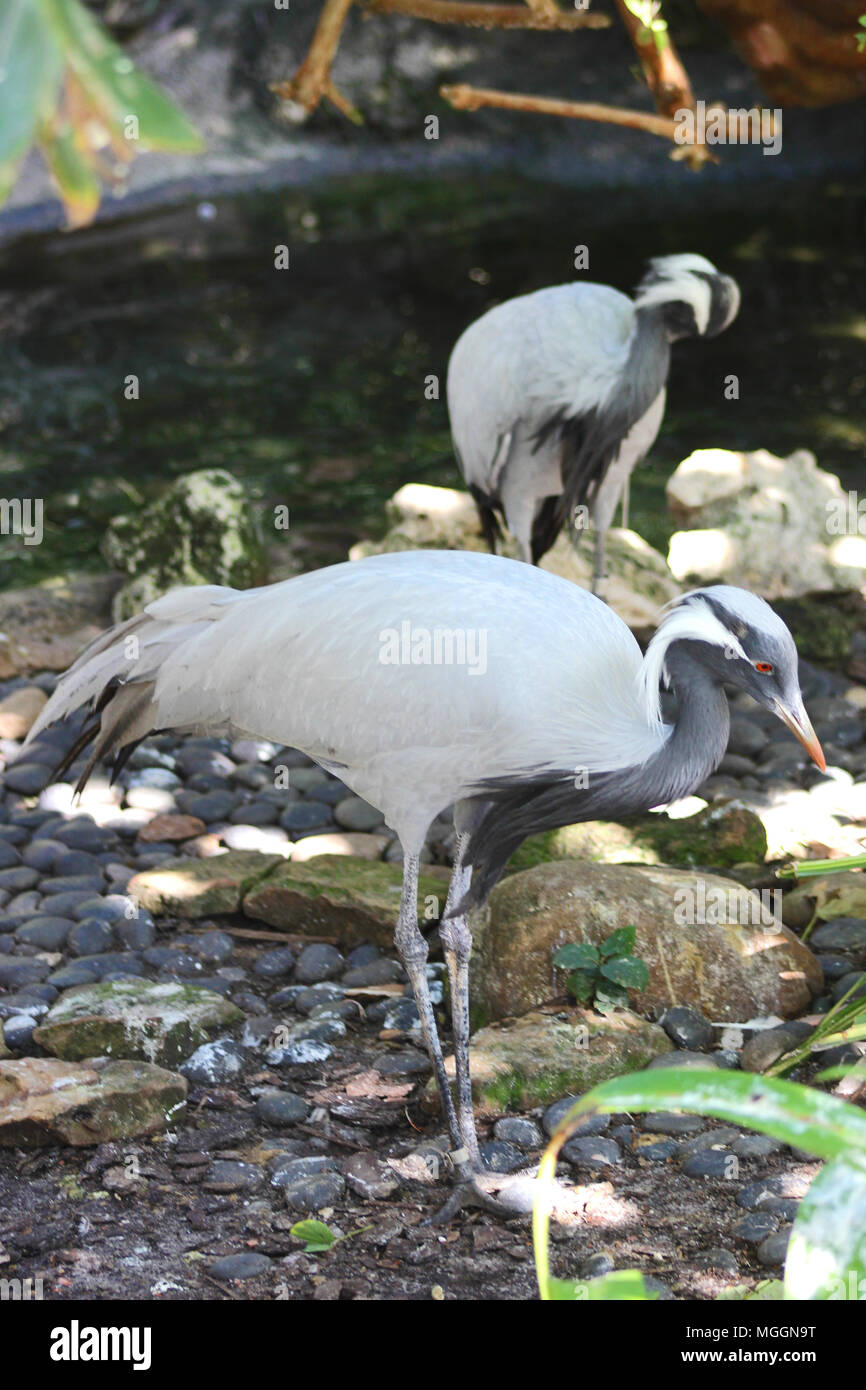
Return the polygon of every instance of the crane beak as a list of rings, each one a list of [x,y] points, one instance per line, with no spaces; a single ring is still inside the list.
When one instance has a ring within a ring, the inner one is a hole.
[[[775,710],[776,714],[807,751],[821,772],[826,771],[826,760],[822,749],[802,702],[798,700],[795,710],[776,702]]]

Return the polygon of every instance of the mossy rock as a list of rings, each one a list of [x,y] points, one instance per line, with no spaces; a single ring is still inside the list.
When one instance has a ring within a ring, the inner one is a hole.
[[[183,1119],[189,1083],[182,1076],[145,1062],[96,1058],[84,1063],[51,1058],[21,1058],[0,1064],[0,1147],[34,1147],[63,1143],[75,1146],[85,1146],[158,1133]]]
[[[399,912],[402,883],[402,866],[339,855],[321,855],[303,862],[282,862],[243,897],[243,911],[247,916],[283,930],[323,936],[349,946],[365,942],[391,946]],[[419,916],[429,921],[437,919],[444,907],[448,878],[448,870],[426,867],[418,879]]]
[[[165,861],[155,868],[143,871],[130,880],[127,891],[142,907],[157,915],[170,913],[189,918],[197,918],[240,911],[242,896],[284,859],[279,855],[239,850],[204,858],[182,857]]]
[[[268,576],[267,556],[261,539],[259,521],[241,483],[224,469],[205,469],[178,477],[153,505],[134,514],[114,518],[108,527],[101,550],[109,563],[129,576],[129,580],[114,598],[113,611],[116,622],[127,618],[168,590],[181,585],[223,584],[242,589],[265,582]]]
[[[607,1017],[582,1008],[554,1012],[537,1011],[486,1026],[471,1037],[470,1052],[473,1099],[481,1115],[498,1114],[508,1110],[524,1110],[551,1103],[567,1095],[581,1093],[613,1077],[644,1068],[655,1057],[671,1052],[673,1045],[661,1027],[622,1009]],[[432,1107],[439,1102],[432,1078],[425,1091],[425,1102]],[[454,1058],[445,1061],[449,1077],[454,1081]]]
[[[811,661],[836,668],[844,667],[850,658],[853,635],[858,625],[858,618],[840,594],[827,594],[775,600],[774,607],[792,632],[800,655]]]
[[[866,920],[866,872],[848,871],[805,879],[784,891],[782,913],[786,923],[796,928],[804,928],[814,921],[825,921],[847,917]]]
[[[243,1019],[243,1012],[220,995],[187,983],[134,981],[129,980],[87,985],[65,992],[34,1031],[34,1040],[47,1051],[66,1060],[80,1060],[97,1056],[141,1060],[173,1068],[209,1039],[212,1030]]]
[[[752,864],[764,862],[767,850],[767,834],[760,817],[754,812],[735,803],[705,807],[692,816],[673,819],[664,814],[653,814],[625,822],[584,822],[554,830],[529,838],[509,860],[508,871],[514,872],[563,859],[583,859],[601,863],[670,864],[683,867],[704,866],[727,868],[747,862]]]

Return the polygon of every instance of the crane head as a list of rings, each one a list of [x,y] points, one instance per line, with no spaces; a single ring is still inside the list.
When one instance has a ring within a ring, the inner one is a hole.
[[[736,281],[720,272],[706,257],[694,254],[678,254],[651,259],[648,270],[636,290],[635,303],[637,309],[654,309],[662,316],[670,341],[689,336],[715,337],[729,326],[738,313],[740,302],[740,292]]]
[[[716,585],[693,591],[672,603],[647,652],[645,689],[662,674],[669,682],[671,665],[676,662],[674,644],[687,643],[689,655],[722,682],[742,689],[789,728],[822,772],[826,767],[825,757],[803,703],[799,682],[797,649],[787,625],[762,598],[734,586]]]

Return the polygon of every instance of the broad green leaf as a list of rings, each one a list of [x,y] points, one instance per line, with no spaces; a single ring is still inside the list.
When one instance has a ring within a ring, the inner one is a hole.
[[[601,966],[601,974],[606,978],[623,987],[640,990],[645,988],[649,980],[649,970],[643,961],[633,956],[622,956],[613,958]]]
[[[58,98],[62,67],[59,47],[44,17],[40,0],[6,0],[0,9],[0,191],[4,198],[14,182],[18,164],[32,143],[39,123],[53,114]]]
[[[634,1073],[608,1081],[590,1091],[568,1112],[556,1134],[561,1137],[581,1114],[676,1109],[714,1116],[741,1124],[829,1160],[854,1150],[866,1154],[866,1114],[844,1101],[795,1083],[739,1072],[669,1068]]]
[[[178,107],[150,81],[137,71],[131,61],[78,0],[39,0],[49,21],[64,50],[66,60],[90,100],[118,137],[129,140],[132,149],[152,150],[195,151],[202,148],[201,137]]]
[[[596,976],[583,971],[575,971],[567,978],[566,987],[578,1003],[587,1003],[592,999],[596,986]]]
[[[550,1301],[655,1301],[659,1293],[647,1289],[640,1271],[623,1271],[616,1271],[592,1280],[565,1280],[551,1277],[548,1284]]]
[[[633,953],[636,939],[636,928],[633,924],[616,930],[602,942],[600,950],[603,956],[625,956]]]
[[[572,970],[587,969],[591,970],[599,963],[599,949],[589,944],[565,944],[555,954],[553,958],[553,964],[558,967]]]
[[[323,1222],[313,1219],[308,1219],[295,1223],[290,1229],[290,1233],[297,1238],[308,1243],[311,1253],[328,1249],[335,1243],[336,1238],[330,1228]]]
[[[92,220],[100,201],[100,187],[91,165],[76,147],[73,128],[68,123],[56,131],[45,130],[41,138],[41,145],[45,159],[65,205],[68,223],[72,227],[78,227]]]
[[[814,1081],[823,1083],[852,1077],[856,1077],[862,1080],[866,1079],[866,1071],[863,1061],[856,1063],[841,1064],[826,1068],[814,1076]]]
[[[600,982],[596,985],[595,1000],[595,1007],[598,1012],[605,1014],[613,1013],[616,1009],[628,1008],[629,1002],[627,989],[612,982]]]
[[[866,1157],[853,1152],[832,1161],[819,1173],[801,1202],[794,1225],[785,1265],[785,1293],[787,1298],[801,1300],[861,1301],[866,1299]]]

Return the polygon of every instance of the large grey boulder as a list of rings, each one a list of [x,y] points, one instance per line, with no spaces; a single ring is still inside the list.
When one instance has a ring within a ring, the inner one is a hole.
[[[552,966],[557,948],[573,942],[598,945],[618,927],[636,926],[635,954],[647,964],[650,979],[644,991],[630,990],[630,1004],[637,1014],[653,1017],[673,1005],[689,1005],[715,1022],[745,1022],[760,1016],[792,1017],[801,1013],[823,986],[822,970],[809,949],[773,915],[774,901],[761,900],[753,891],[718,875],[653,865],[626,866],[564,859],[513,874],[496,885],[486,906],[475,913],[472,924],[475,951],[471,965],[473,1018],[478,1024],[524,1014],[564,994],[566,973]]]
[[[725,582],[752,590],[767,598],[795,597],[814,592],[858,589],[866,583],[866,517],[861,531],[852,522],[850,499],[835,476],[819,468],[813,454],[803,448],[782,460],[764,449],[751,452],[706,449],[695,452],[682,462],[667,482],[667,506],[683,528],[672,535],[667,562],[677,580],[687,582]]]

